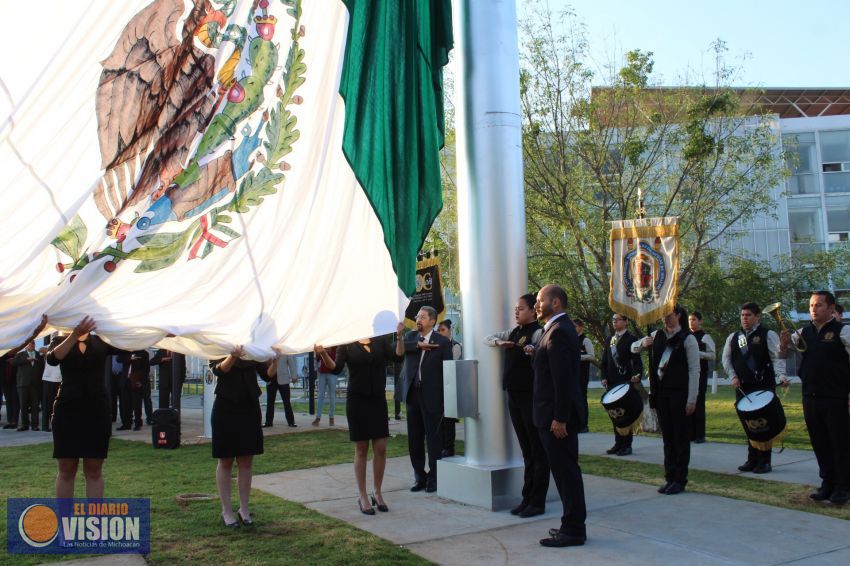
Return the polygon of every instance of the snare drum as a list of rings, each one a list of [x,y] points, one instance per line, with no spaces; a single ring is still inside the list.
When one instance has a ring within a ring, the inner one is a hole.
[[[624,435],[632,433],[640,424],[640,420],[643,410],[643,403],[639,391],[628,383],[623,383],[612,388],[603,395],[601,401],[619,434]]]
[[[787,422],[781,402],[774,392],[767,390],[759,390],[748,393],[736,402],[736,411],[751,445],[758,450],[770,450],[775,442],[780,441],[787,433]]]

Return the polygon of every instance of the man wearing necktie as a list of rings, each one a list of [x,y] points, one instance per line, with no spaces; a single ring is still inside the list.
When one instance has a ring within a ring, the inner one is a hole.
[[[405,361],[401,397],[406,403],[408,420],[407,425],[409,452],[415,478],[411,491],[435,492],[437,488],[437,461],[440,457],[442,447],[441,422],[443,415],[443,361],[452,359],[451,341],[434,330],[438,313],[431,307],[422,307],[416,317],[416,330],[409,331],[404,337]],[[427,445],[429,471],[425,472],[425,445]]]

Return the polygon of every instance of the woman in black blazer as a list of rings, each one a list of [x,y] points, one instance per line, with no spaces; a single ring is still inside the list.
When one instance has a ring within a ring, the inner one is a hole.
[[[263,453],[263,441],[260,402],[261,390],[257,382],[257,376],[265,380],[266,368],[264,363],[239,359],[243,356],[242,346],[237,346],[226,359],[210,361],[211,370],[218,379],[211,416],[213,457],[218,459],[216,481],[222,506],[222,519],[226,527],[235,528],[241,523],[245,525],[253,525],[249,507],[249,500],[252,478],[252,457]],[[233,460],[237,462],[238,476],[237,481],[240,505],[237,518],[233,512],[231,498]]]
[[[315,346],[315,353],[321,357],[325,365],[335,374],[339,374],[347,364],[349,373],[346,407],[350,438],[355,444],[354,469],[359,492],[358,506],[364,514],[375,515],[373,505],[383,512],[389,511],[381,492],[384,471],[386,466],[386,448],[389,435],[388,422],[389,418],[386,395],[386,367],[389,363],[403,360],[402,332],[404,327],[399,324],[399,332],[395,346],[385,337],[369,338],[338,347],[335,360],[330,357],[322,346]],[[374,491],[370,502],[366,489],[366,464],[371,440],[373,456]]]

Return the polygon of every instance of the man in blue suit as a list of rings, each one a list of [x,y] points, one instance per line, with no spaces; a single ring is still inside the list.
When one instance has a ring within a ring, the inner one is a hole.
[[[583,409],[582,398],[580,360],[581,345],[573,323],[564,311],[567,303],[566,293],[560,286],[546,285],[538,294],[535,308],[539,321],[545,324],[543,333],[534,352],[533,420],[548,458],[552,475],[563,504],[563,514],[560,527],[549,531],[549,538],[540,539],[540,545],[549,547],[582,546],[586,539],[586,509],[582,476],[578,461],[578,437]]]
[[[436,492],[437,487],[437,464],[442,448],[441,422],[443,415],[443,360],[452,360],[452,348],[451,341],[434,330],[437,316],[435,309],[427,306],[421,308],[416,317],[416,330],[409,331],[403,339],[405,358],[400,400],[406,401],[408,441],[410,457],[416,480],[410,491]],[[429,471],[425,472],[425,447],[427,443]]]

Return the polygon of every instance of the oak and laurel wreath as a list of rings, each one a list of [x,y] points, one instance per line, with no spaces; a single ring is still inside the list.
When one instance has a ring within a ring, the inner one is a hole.
[[[259,172],[249,171],[230,201],[205,213],[181,232],[166,232],[138,236],[137,240],[141,246],[128,252],[123,251],[120,244],[108,247],[100,252],[95,252],[91,258],[81,249],[86,239],[87,227],[77,215],[51,243],[73,259],[70,269],[75,272],[98,258],[111,256],[114,260],[131,259],[140,261],[134,271],[138,273],[160,270],[174,264],[188,248],[195,245],[204,235],[202,219],[206,219],[208,232],[214,230],[232,240],[241,237],[240,233],[229,226],[233,220],[233,214],[242,214],[263,203],[263,197],[277,193],[276,185],[286,176],[283,172],[273,172],[272,168],[279,168],[282,159],[292,151],[292,146],[300,138],[300,131],[296,128],[297,118],[289,109],[290,105],[300,103],[300,99],[295,99],[294,93],[305,81],[306,66],[304,62],[304,51],[300,46],[300,36],[301,0],[282,0],[288,6],[287,13],[295,19],[291,31],[292,41],[283,73],[283,88],[278,90],[278,101],[275,108],[271,109],[265,128],[267,141],[262,142],[267,155]],[[210,241],[206,241],[198,257],[204,258],[216,248]]]
[[[267,158],[259,172],[250,171],[242,181],[232,200],[228,203],[207,212],[208,230],[214,230],[232,239],[240,238],[241,234],[229,226],[232,222],[234,213],[241,214],[246,213],[253,207],[261,204],[264,197],[278,192],[276,186],[285,174],[271,171],[292,149],[292,144],[300,138],[300,132],[296,127],[297,119],[289,109],[295,92],[305,81],[306,66],[303,61],[304,53],[298,40],[301,14],[301,0],[293,0],[288,11],[295,19],[291,32],[292,38],[284,73],[284,85],[276,106],[271,111],[265,128],[267,140],[262,143],[267,153]],[[194,245],[204,235],[200,218],[194,221],[185,231],[178,233],[162,233],[141,236],[137,239],[143,245],[127,254],[127,258],[141,260],[134,272],[145,272],[161,269],[175,263],[188,247]],[[204,258],[216,248],[207,240],[199,257]]]

